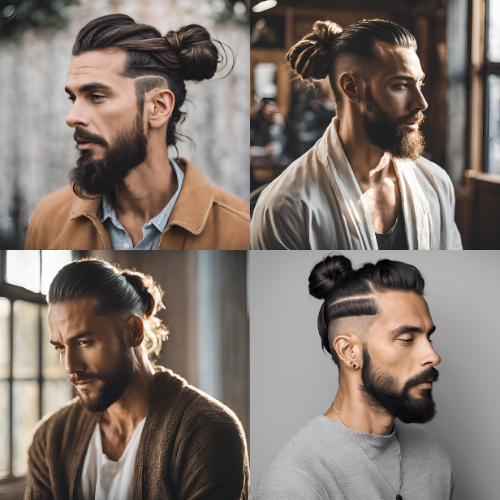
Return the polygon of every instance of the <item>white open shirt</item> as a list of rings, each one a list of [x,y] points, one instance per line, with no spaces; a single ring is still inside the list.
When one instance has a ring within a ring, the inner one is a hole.
[[[137,426],[120,459],[116,462],[110,459],[103,453],[100,430],[100,426],[98,422],[90,440],[83,466],[78,498],[85,500],[133,500],[133,483],[135,463],[142,431],[146,418],[144,418]]]
[[[377,242],[370,213],[338,136],[339,120],[336,116],[316,145],[293,163],[262,192],[256,205],[251,222],[251,249],[378,250]],[[454,220],[455,202],[454,188],[450,178],[442,168],[421,156],[416,161],[406,160],[396,160],[396,170],[401,192],[403,212],[409,250],[462,249],[461,238]]]

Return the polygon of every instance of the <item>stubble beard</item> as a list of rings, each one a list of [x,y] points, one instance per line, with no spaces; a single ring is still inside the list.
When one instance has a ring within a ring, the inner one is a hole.
[[[96,380],[94,384],[98,385],[97,394],[91,396],[90,391],[94,388],[86,389],[79,389],[79,404],[91,412],[100,412],[104,411],[121,398],[131,381],[136,369],[136,362],[131,352],[121,343],[122,348],[119,356],[109,367],[105,374],[82,373],[77,375],[73,374],[70,378],[70,383],[75,385],[79,382],[87,380]]]
[[[432,367],[406,382],[402,389],[398,389],[399,384],[393,376],[382,368],[373,366],[366,346],[363,346],[363,353],[362,382],[361,390],[364,397],[364,402],[377,412],[385,411],[405,423],[426,423],[432,420],[436,414],[436,406],[432,394],[432,389],[421,390],[422,396],[418,398],[411,396],[409,392],[411,388],[421,383],[425,380],[432,378],[437,382],[439,375],[439,371]]]
[[[374,99],[369,85],[367,85],[365,91],[367,111],[362,116],[363,124],[363,128],[369,140],[376,146],[384,152],[389,153],[393,159],[409,159],[415,161],[422,155],[425,143],[423,133],[418,129],[409,131],[405,130],[404,124],[413,121],[418,120],[419,126],[424,121],[424,115],[420,112],[400,118],[394,123],[393,119],[378,105]]]

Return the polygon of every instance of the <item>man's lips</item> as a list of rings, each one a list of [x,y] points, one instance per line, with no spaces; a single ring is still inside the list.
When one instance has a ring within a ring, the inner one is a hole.
[[[87,149],[91,147],[96,143],[92,141],[81,139],[77,139],[77,147],[80,149]]]
[[[415,386],[416,387],[422,388],[425,389],[431,389],[432,387],[432,383],[434,380],[434,378],[431,378]]]
[[[77,387],[81,389],[88,387],[88,386],[94,382],[94,380],[86,380],[88,381],[84,381],[76,382]]]

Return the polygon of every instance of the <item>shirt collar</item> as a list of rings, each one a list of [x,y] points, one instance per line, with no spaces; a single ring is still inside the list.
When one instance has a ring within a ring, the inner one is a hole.
[[[180,168],[174,160],[170,158],[170,163],[172,166],[176,175],[178,186],[176,192],[159,214],[158,214],[145,224],[145,226],[153,225],[161,232],[163,232],[167,224],[173,208],[180,193],[183,184],[184,174]],[[103,210],[101,221],[104,223],[108,218],[118,229],[124,229],[118,219],[111,199],[109,195],[104,195],[102,199],[102,212]]]
[[[214,189],[211,183],[202,172],[197,169],[192,163],[182,158],[178,158],[176,163],[183,172],[185,176],[182,189],[173,210],[168,223],[169,226],[177,225],[196,235],[200,234],[204,228],[214,200]],[[70,219],[73,220],[88,214],[96,214],[99,218],[103,217],[103,197],[99,196],[91,199],[85,199],[77,198],[73,204],[70,214]]]

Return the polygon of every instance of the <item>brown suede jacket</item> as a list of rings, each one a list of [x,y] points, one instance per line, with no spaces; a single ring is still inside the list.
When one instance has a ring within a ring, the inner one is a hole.
[[[230,193],[214,185],[186,159],[178,158],[177,162],[185,174],[183,186],[168,223],[159,241],[158,250],[202,249],[245,250],[250,248],[250,226],[249,203]],[[70,186],[66,186],[43,198],[30,219],[25,245],[26,249],[108,250],[112,248],[108,231],[102,222],[102,197],[85,200],[77,197]]]

